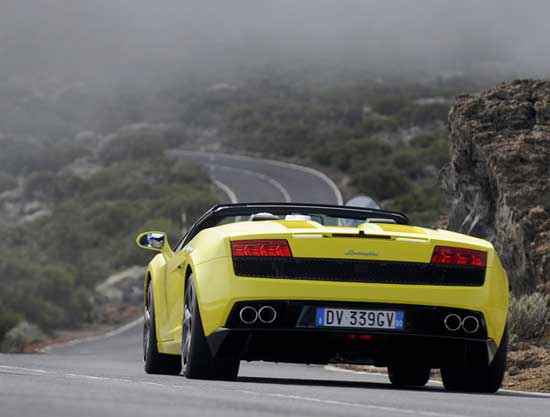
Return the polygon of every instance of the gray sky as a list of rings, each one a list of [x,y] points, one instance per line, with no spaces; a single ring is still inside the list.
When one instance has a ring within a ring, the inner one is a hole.
[[[210,73],[222,77],[228,72],[282,63],[364,66],[381,70],[461,71],[465,69],[485,67],[527,75],[531,73],[548,76],[550,72],[550,0],[538,0],[260,0],[0,0],[0,77],[30,77],[36,80],[102,80],[107,81],[146,76],[165,77],[172,74],[190,72]]]

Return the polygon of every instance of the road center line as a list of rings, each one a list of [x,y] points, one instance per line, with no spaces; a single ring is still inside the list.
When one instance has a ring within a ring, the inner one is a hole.
[[[238,199],[236,195],[232,189],[224,183],[212,177],[212,180],[216,186],[220,189],[228,196],[230,203],[234,204],[238,203]]]
[[[259,173],[251,170],[215,164],[216,165],[209,165],[211,170],[214,172],[218,169],[233,171],[242,173],[246,175],[250,175],[267,182],[279,191],[282,195],[285,202],[291,202],[291,198],[289,193],[287,189],[279,182],[272,178],[264,174]]]
[[[164,388],[168,387],[173,388],[181,389],[181,386],[172,384],[164,384],[152,382],[150,381],[134,380],[126,378],[106,377],[93,375],[70,373],[54,371],[50,371],[36,368],[29,368],[13,366],[0,365],[0,370],[17,371],[24,375],[33,376],[37,376],[37,374],[69,378],[73,378],[86,380],[114,382],[136,384],[142,384],[152,386],[156,386]]]

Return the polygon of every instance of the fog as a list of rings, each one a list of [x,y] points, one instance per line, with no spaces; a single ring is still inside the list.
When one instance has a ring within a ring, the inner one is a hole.
[[[268,66],[321,66],[363,69],[367,71],[412,74],[417,72],[440,73],[468,71],[493,71],[503,76],[548,75],[550,67],[550,26],[547,21],[550,11],[550,2],[543,0],[469,0],[463,1],[425,0],[421,1],[399,0],[137,0],[0,0],[0,76],[4,80],[11,77],[30,79],[37,83],[46,81],[115,82],[126,79],[168,80],[175,75],[196,74],[221,78]]]

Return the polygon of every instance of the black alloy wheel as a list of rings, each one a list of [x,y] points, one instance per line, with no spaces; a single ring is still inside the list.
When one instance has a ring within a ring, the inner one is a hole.
[[[424,386],[429,380],[431,370],[427,367],[413,366],[388,366],[388,374],[391,384],[397,386]]]
[[[506,368],[508,344],[508,333],[507,328],[505,328],[500,345],[491,363],[484,366],[476,367],[462,367],[458,368],[452,367],[441,368],[442,381],[447,390],[452,391],[487,393],[494,393],[498,391],[502,384]]]
[[[196,379],[233,380],[237,378],[240,362],[240,358],[233,356],[213,356],[207,341],[204,331],[194,285],[194,278],[192,274],[188,278],[185,289],[183,313],[182,334],[182,349],[181,358],[183,374],[188,378]]]

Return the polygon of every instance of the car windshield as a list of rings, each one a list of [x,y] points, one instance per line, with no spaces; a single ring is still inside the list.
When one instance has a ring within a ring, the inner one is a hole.
[[[277,215],[263,211],[246,216],[230,216],[222,218],[220,220],[216,225],[226,224],[245,221],[258,221],[275,220],[298,221],[312,221],[327,226],[355,226],[372,220],[367,216],[362,219],[342,217],[343,216],[332,216],[325,214],[317,214],[309,213],[306,211],[295,212],[290,214]],[[395,223],[395,221],[390,219],[384,219],[385,222],[391,223]]]
[[[408,224],[408,218],[403,214],[398,212],[369,208],[314,204],[286,203],[240,203],[214,206],[195,222],[188,232],[175,247],[178,251],[197,234],[202,230],[224,224],[247,221],[285,220],[292,221],[314,221],[326,226],[349,226],[353,227],[366,222],[383,223]]]

